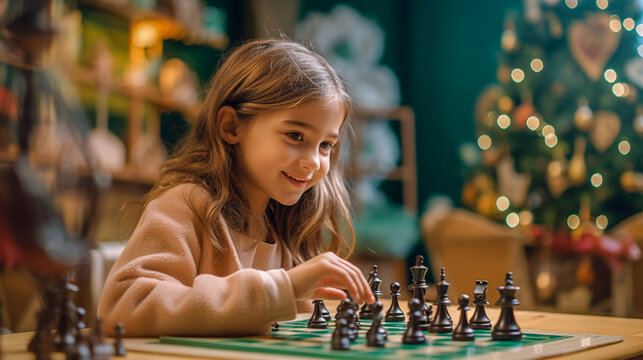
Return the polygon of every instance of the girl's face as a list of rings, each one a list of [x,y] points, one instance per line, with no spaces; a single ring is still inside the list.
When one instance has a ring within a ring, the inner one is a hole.
[[[331,151],[339,139],[339,133],[344,117],[344,110],[338,102],[326,103],[319,100],[299,105],[293,108],[262,113],[254,117],[241,127],[237,156],[241,171],[241,184],[250,202],[251,211],[256,214],[263,213],[269,200],[273,199],[284,205],[294,205],[304,192],[319,182],[329,172]]]

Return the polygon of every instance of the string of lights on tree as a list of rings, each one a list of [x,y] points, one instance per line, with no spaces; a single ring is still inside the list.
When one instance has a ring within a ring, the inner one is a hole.
[[[639,94],[643,88],[643,45],[636,46],[643,37],[643,24],[636,22],[642,15],[635,1],[579,0],[526,0],[522,10],[508,13],[504,22],[497,73],[498,83],[488,87],[481,93],[476,105],[477,145],[465,145],[461,149],[466,181],[462,195],[463,203],[478,213],[504,223],[511,228],[540,224],[552,229],[586,230],[590,227],[599,234],[643,209],[643,106]]]

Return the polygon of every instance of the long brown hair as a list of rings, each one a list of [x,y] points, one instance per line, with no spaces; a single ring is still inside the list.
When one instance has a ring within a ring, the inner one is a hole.
[[[243,122],[261,112],[289,108],[314,100],[339,101],[345,111],[342,132],[347,128],[346,120],[351,110],[351,101],[339,75],[322,56],[300,44],[285,40],[258,40],[243,44],[229,53],[211,80],[209,90],[201,114],[174,156],[163,165],[159,181],[146,196],[143,208],[151,201],[172,187],[187,183],[197,184],[207,189],[211,196],[211,201],[204,213],[199,213],[195,206],[191,206],[211,233],[216,248],[221,250],[221,245],[215,240],[226,236],[225,226],[229,226],[243,233],[247,229],[250,213],[248,204],[236,180],[234,147],[221,139],[218,132],[217,113],[222,106],[231,106]],[[287,207],[271,199],[266,210],[267,223],[290,250],[296,263],[300,263],[324,251],[333,251],[344,256],[349,256],[354,247],[355,235],[351,220],[348,194],[338,162],[339,145],[331,155],[329,172],[320,182],[305,192],[296,204]]]

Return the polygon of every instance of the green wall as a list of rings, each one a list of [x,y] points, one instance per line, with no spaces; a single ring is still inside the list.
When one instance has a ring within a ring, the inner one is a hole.
[[[350,1],[302,0],[302,17],[312,10],[327,12],[340,3],[348,4],[375,21],[386,30],[386,51],[382,63],[388,65],[397,73],[401,86],[403,104],[413,107],[416,114],[416,132],[418,179],[418,202],[421,211],[428,197],[435,193],[447,194],[459,205],[462,182],[458,147],[460,143],[474,140],[473,108],[476,98],[485,86],[494,82],[503,23],[504,14],[511,7],[521,6],[522,1],[512,0],[412,1],[356,0]]]

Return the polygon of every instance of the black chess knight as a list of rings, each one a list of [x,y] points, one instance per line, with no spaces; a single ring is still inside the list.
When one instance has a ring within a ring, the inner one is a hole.
[[[471,328],[475,329],[490,330],[492,326],[491,322],[486,314],[485,306],[489,304],[487,300],[487,281],[483,280],[476,280],[476,285],[474,289],[474,299],[473,303],[476,307],[474,312],[470,320],[470,324]]]

